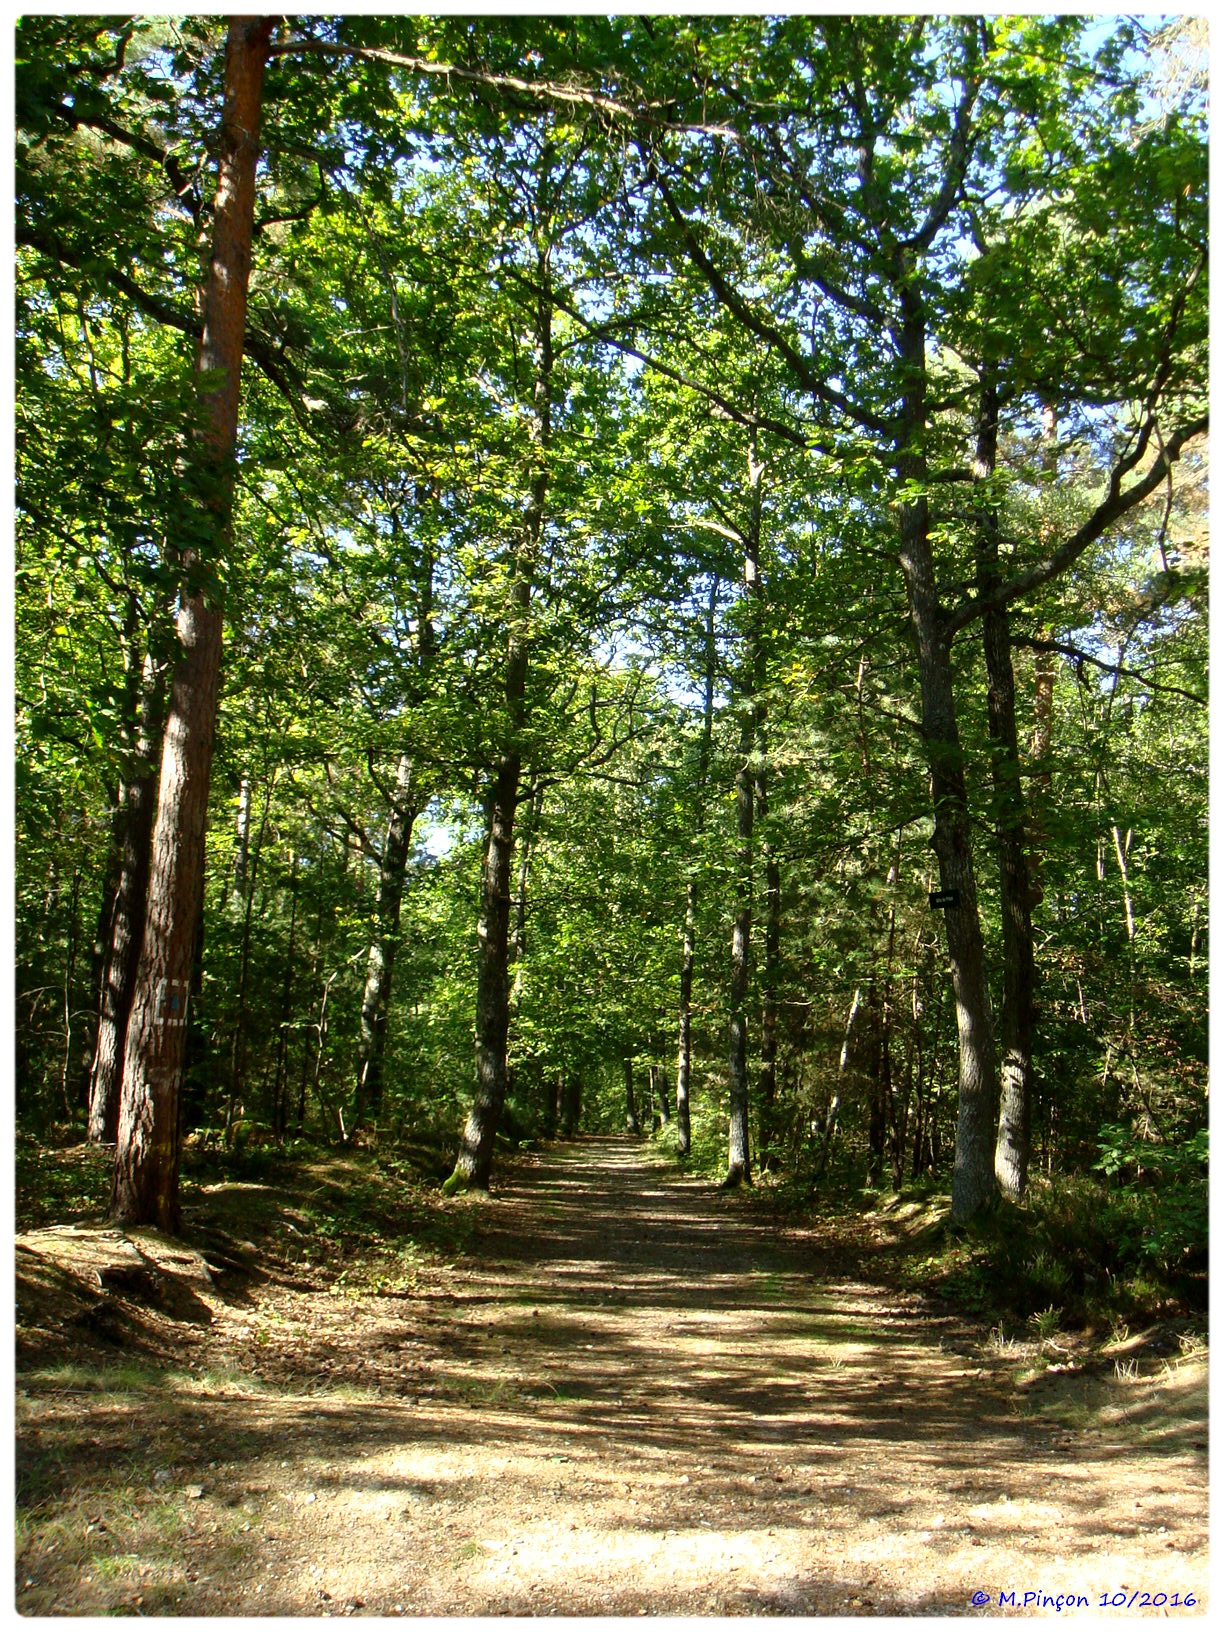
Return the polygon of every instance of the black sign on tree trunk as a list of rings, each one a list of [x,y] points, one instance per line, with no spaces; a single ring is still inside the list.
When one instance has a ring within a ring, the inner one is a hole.
[[[932,909],[937,909],[949,907],[956,907],[960,905],[960,891],[953,889],[947,890],[929,892],[929,904]]]

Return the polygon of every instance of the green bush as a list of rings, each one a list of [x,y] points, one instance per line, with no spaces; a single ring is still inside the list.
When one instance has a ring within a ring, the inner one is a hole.
[[[1139,1140],[1131,1130],[1112,1124],[1101,1130],[1100,1157],[1094,1168],[1112,1181],[1107,1206],[1108,1222],[1122,1258],[1128,1263],[1169,1277],[1205,1268],[1208,1242],[1208,1135],[1205,1129],[1176,1144],[1159,1145]]]
[[[1207,1134],[1160,1146],[1138,1140],[1129,1130],[1112,1124],[1100,1134],[1100,1159],[1088,1174],[1050,1178],[1034,1175],[1023,1206],[1003,1205],[968,1227],[944,1226],[935,1240],[925,1239],[904,1255],[901,1273],[908,1283],[945,1296],[980,1314],[1028,1317],[1052,1311],[1083,1318],[1097,1311],[1150,1313],[1167,1301],[1198,1304],[1205,1298],[1208,1231]]]

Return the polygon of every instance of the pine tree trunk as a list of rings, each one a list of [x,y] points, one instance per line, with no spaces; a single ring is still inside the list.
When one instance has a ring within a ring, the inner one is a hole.
[[[202,905],[205,822],[218,697],[222,634],[219,571],[227,553],[233,505],[234,461],[251,250],[259,122],[265,59],[273,23],[270,17],[235,17],[229,25],[211,263],[203,298],[203,332],[197,366],[206,422],[195,452],[201,492],[201,541],[182,550],[185,578],[178,620],[181,656],[174,673],[163,748],[145,926],[127,1035],[111,1211],[120,1220],[172,1229],[177,1221],[181,1131],[179,1106],[192,957]]]
[[[1027,812],[1022,788],[1008,614],[1004,608],[984,614],[982,632],[988,690],[988,716],[1002,913],[1003,1001],[1001,1020],[1001,1090],[994,1170],[1004,1197],[1019,1203],[1025,1192],[1031,1140],[1033,1080],[1034,956],[1030,911],[1031,887],[1025,839]],[[994,471],[997,459],[998,397],[992,371],[983,373],[976,462],[976,477],[985,482]],[[986,595],[999,579],[999,526],[997,510],[988,503],[979,514],[977,530],[978,593]]]
[[[955,705],[949,642],[939,601],[930,542],[926,459],[923,444],[926,428],[926,332],[921,297],[914,283],[906,278],[899,289],[903,325],[898,336],[905,375],[902,420],[895,459],[898,476],[918,494],[901,502],[899,551],[920,675],[923,740],[930,776],[935,823],[932,842],[939,865],[941,890],[955,892],[956,904],[943,909],[957,1013],[959,1061],[958,1121],[952,1191],[952,1217],[959,1223],[994,1205],[999,1194],[993,1163],[998,1101],[994,1033],[976,888],[970,817]]]
[[[157,771],[155,756],[160,739],[164,672],[150,654],[144,660],[138,732],[131,767],[121,788],[123,812],[123,840],[119,881],[110,918],[107,952],[88,1093],[88,1137],[91,1142],[112,1143],[117,1138],[124,1045],[134,993],[146,904]]]
[[[382,1105],[383,1064],[394,963],[400,935],[400,919],[408,856],[416,809],[412,788],[412,760],[406,752],[399,756],[391,809],[381,855],[375,910],[376,929],[370,943],[361,1011],[357,1083],[353,1123],[355,1129],[380,1116]]]

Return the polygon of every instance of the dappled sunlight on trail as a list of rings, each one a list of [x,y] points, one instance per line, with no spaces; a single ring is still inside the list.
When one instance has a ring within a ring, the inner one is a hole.
[[[204,1486],[184,1565],[143,1581],[143,1612],[523,1614],[539,1613],[844,1614],[967,1612],[975,1589],[1100,1593],[1122,1586],[1203,1594],[1205,1579],[1205,1459],[1196,1410],[1159,1410],[1136,1395],[1133,1416],[1031,1407],[973,1329],[908,1297],[828,1274],[815,1241],[764,1219],[760,1208],[658,1167],[629,1139],[588,1139],[512,1165],[491,1200],[459,1199],[476,1235],[462,1268],[414,1298],[293,1304],[293,1338],[275,1355],[277,1387],[240,1392],[179,1377],[141,1398],[99,1397],[84,1413],[90,1437],[118,1449],[159,1413],[174,1425],[174,1482]],[[30,1606],[97,1610],[99,1589],[50,1578]],[[45,1453],[68,1426],[33,1393],[24,1420]],[[237,1535],[245,1567],[226,1566],[220,1540]],[[104,1501],[108,1467],[96,1465],[97,1503]]]

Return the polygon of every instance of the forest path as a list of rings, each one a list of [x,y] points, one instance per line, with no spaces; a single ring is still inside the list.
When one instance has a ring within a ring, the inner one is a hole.
[[[476,1234],[463,1266],[411,1298],[346,1299],[263,1288],[243,1330],[258,1333],[278,1386],[258,1393],[196,1388],[99,1403],[88,1416],[93,1446],[158,1446],[168,1505],[178,1492],[179,1538],[160,1566],[132,1574],[122,1598],[116,1573],[59,1581],[44,1551],[21,1607],[90,1613],[134,1603],[146,1613],[311,1614],[912,1614],[969,1612],[973,1593],[1015,1592],[1084,1593],[1095,1610],[1104,1592],[1195,1593],[1201,1613],[1206,1585],[1205,1365],[1184,1369],[1161,1390],[1051,1377],[1047,1388],[1023,1389],[977,1330],[903,1296],[835,1274],[811,1237],[767,1223],[759,1208],[654,1162],[635,1140],[587,1139],[509,1165],[492,1201],[464,1200]],[[37,1413],[44,1437],[56,1433],[54,1413]]]

